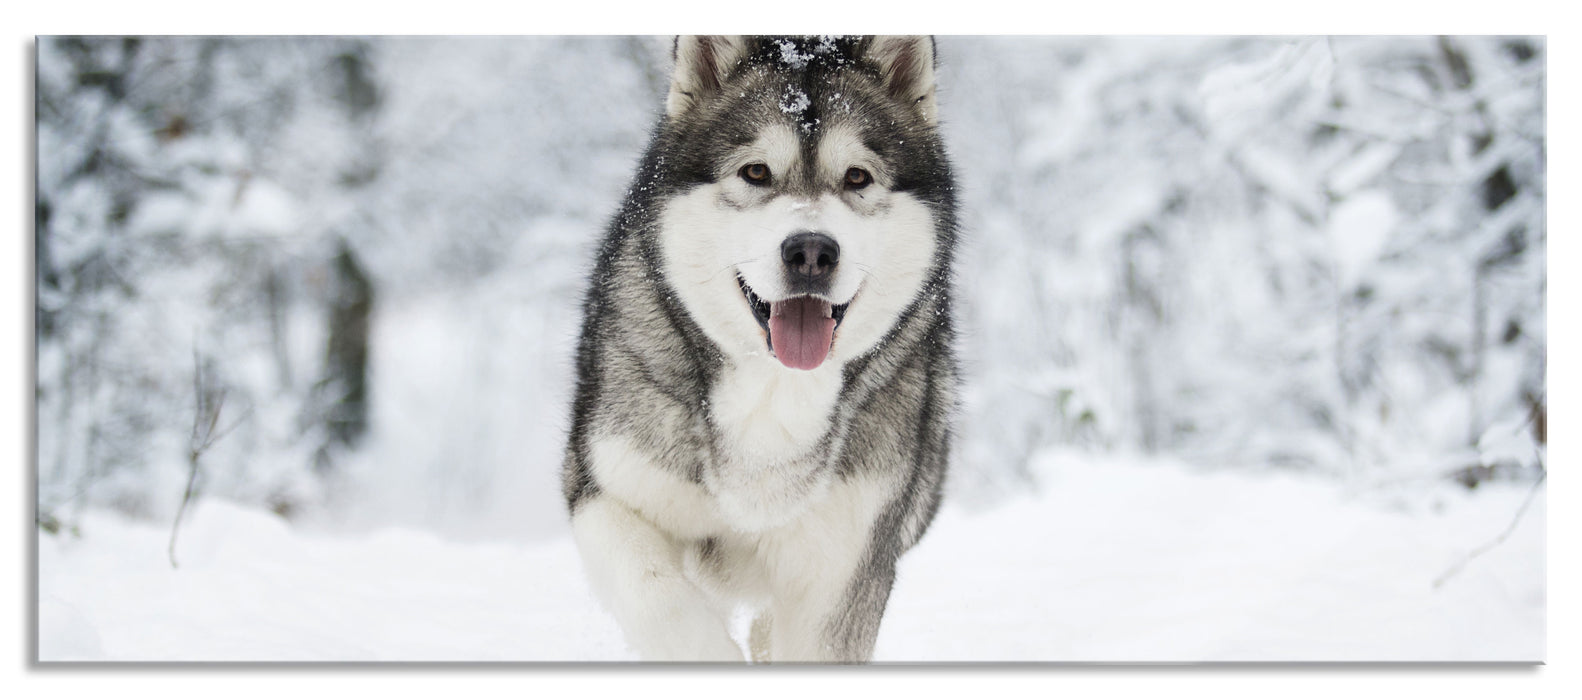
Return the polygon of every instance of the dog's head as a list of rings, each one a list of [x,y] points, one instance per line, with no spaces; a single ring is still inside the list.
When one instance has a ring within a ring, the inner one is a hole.
[[[663,167],[679,186],[660,214],[660,246],[666,280],[703,332],[734,357],[770,356],[787,368],[806,370],[855,358],[879,343],[947,263],[954,233],[953,202],[948,165],[937,131],[933,40],[927,37],[797,38],[694,36],[676,40],[676,65],[661,133]]]

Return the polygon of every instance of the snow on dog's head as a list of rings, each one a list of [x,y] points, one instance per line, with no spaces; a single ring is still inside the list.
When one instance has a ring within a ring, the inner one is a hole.
[[[933,41],[926,37],[681,37],[675,45],[676,66],[657,149],[674,190],[661,199],[660,248],[667,283],[704,333],[734,358],[769,357],[787,368],[804,370],[849,360],[869,350],[891,329],[923,291],[947,275],[954,233],[949,169],[936,127]]]

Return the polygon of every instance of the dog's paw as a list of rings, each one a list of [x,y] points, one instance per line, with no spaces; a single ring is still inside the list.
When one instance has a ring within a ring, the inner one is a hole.
[[[663,610],[656,610],[643,627],[649,633],[642,639],[630,639],[644,661],[718,662],[739,663],[744,662],[744,656],[738,644],[729,635],[723,622],[700,599],[675,600]]]

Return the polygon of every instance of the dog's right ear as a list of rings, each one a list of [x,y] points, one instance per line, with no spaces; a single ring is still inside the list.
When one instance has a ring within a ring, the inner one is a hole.
[[[673,49],[675,68],[666,106],[667,115],[676,118],[717,91],[733,67],[746,55],[747,43],[744,36],[695,35],[677,37]]]

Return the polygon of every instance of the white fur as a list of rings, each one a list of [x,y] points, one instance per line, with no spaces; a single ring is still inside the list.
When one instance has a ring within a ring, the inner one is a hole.
[[[842,384],[842,375],[838,363],[826,363],[810,371],[787,370],[776,361],[746,361],[726,369],[711,392],[711,402],[716,422],[731,451],[746,461],[773,461],[802,454],[815,445],[831,426],[829,420]]]

